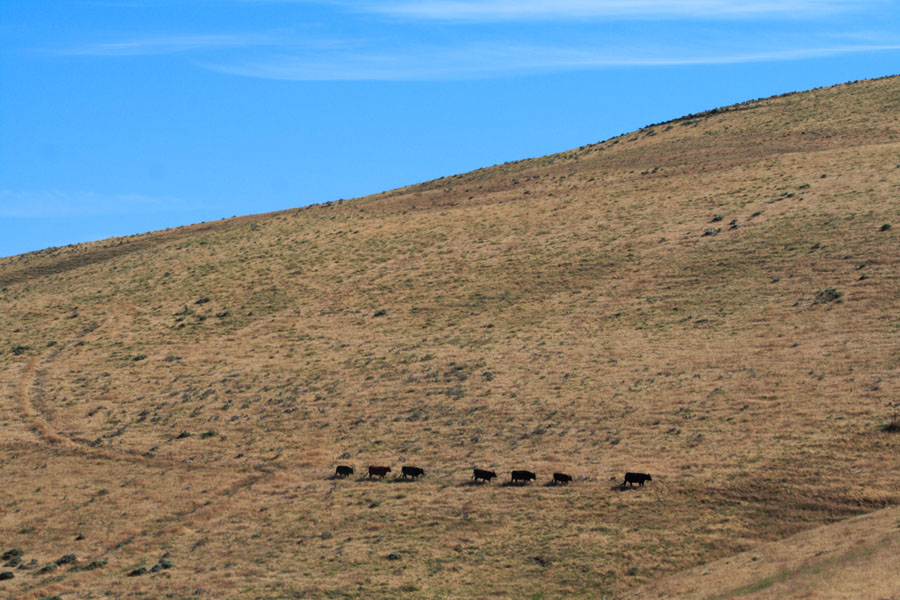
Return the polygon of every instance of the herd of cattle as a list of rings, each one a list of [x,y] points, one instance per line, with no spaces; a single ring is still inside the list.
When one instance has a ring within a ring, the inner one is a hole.
[[[642,487],[646,481],[652,481],[652,477],[648,474],[642,473],[627,472],[621,487],[625,488],[627,483],[630,488],[636,483]],[[510,484],[526,484],[536,479],[536,473],[526,470],[512,470]],[[414,466],[402,466],[400,479],[414,479],[425,475],[424,469]],[[489,484],[493,478],[498,478],[497,473],[493,471],[475,468],[473,474],[473,481],[481,481]],[[368,470],[368,479],[375,477],[382,479],[392,471],[390,466],[369,465]],[[565,473],[555,472],[550,483],[554,485],[565,485],[573,481],[573,477]],[[354,467],[346,465],[337,465],[334,478],[344,478],[354,474]]]

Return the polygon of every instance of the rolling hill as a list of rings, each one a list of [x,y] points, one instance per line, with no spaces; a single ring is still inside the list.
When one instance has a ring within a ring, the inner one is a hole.
[[[48,250],[0,260],[0,505],[1,598],[514,598],[687,597],[683,572],[735,584],[701,587],[693,597],[756,597],[801,574],[810,597],[845,597],[827,573],[853,572],[863,555],[841,550],[841,539],[868,539],[885,589],[900,590],[900,575],[880,549],[897,545],[896,513],[836,523],[898,504],[900,435],[888,428],[900,398],[900,78],[893,77],[758,100],[689,116],[556,155],[498,165],[368,197]],[[753,556],[791,556],[831,552],[840,558],[778,572],[752,571]],[[620,489],[626,470],[653,474],[645,487]],[[529,486],[508,485],[511,469],[530,469],[539,477]],[[423,466],[427,475],[414,482],[395,478],[402,464]],[[501,477],[489,485],[471,482],[472,467],[496,470]],[[365,478],[368,464],[392,465],[394,473],[383,480]],[[546,485],[556,470],[575,477],[569,486]],[[337,464],[355,466],[355,476],[332,479]]]

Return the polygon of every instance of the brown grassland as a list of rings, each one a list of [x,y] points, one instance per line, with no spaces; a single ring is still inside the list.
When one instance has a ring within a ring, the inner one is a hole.
[[[23,554],[0,562],[2,598],[601,598],[900,597],[898,522],[900,435],[888,429],[900,394],[900,80],[886,78],[755,101],[650,127],[565,153],[478,170],[364,198],[47,250],[0,260],[0,553],[19,548]],[[619,489],[625,470],[653,474],[644,488]],[[535,470],[539,479],[528,486],[508,486],[510,469]],[[403,463],[422,466],[427,475],[412,483],[394,478]],[[500,480],[477,486],[470,481],[475,466],[496,470]],[[392,465],[394,472],[382,481],[363,477],[366,464]],[[330,478],[336,464],[355,465],[356,474],[340,481]],[[575,476],[569,486],[546,485],[555,470]]]

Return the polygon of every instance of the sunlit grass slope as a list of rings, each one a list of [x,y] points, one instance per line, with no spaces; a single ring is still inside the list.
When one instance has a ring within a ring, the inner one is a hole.
[[[511,163],[354,200],[49,250],[0,260],[0,536],[13,578],[0,581],[1,598],[523,598],[614,597],[670,574],[898,502],[900,435],[885,430],[900,392],[900,78],[887,78],[761,100],[680,119],[558,155]],[[416,482],[362,480],[367,464],[422,466],[427,476]],[[625,470],[651,473],[654,480],[638,490],[618,490]],[[539,480],[528,486],[503,486],[515,468],[534,470]],[[470,485],[474,466],[497,470],[500,482]],[[335,464],[354,465],[358,474],[345,480],[330,480]],[[575,476],[570,486],[546,486],[554,470]]]

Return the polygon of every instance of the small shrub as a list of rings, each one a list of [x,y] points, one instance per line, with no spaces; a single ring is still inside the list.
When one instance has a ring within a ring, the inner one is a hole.
[[[20,556],[11,556],[3,565],[3,566],[10,567],[14,567],[18,566],[21,562],[21,560]]]
[[[214,430],[208,430],[208,431],[201,433],[200,436],[201,439],[206,439],[218,435],[218,432]]]
[[[14,548],[5,552],[0,556],[0,560],[6,561],[15,558],[21,558],[24,554],[22,550]]]
[[[56,563],[57,565],[61,565],[73,563],[77,562],[76,554],[67,554],[57,560]]]
[[[27,345],[16,345],[11,348],[11,353],[18,356],[22,354],[31,349],[31,347]]]
[[[136,362],[144,360],[148,357],[146,354],[141,354],[134,356],[132,359],[133,362]]]
[[[165,558],[161,558],[156,565],[153,566],[149,571],[154,573],[163,570],[169,569],[174,566],[172,562]]]
[[[104,558],[103,560],[95,560],[81,568],[87,572],[88,570],[92,570],[103,567],[108,563]]]
[[[208,297],[202,297],[195,301],[195,304],[200,305],[210,302],[212,300]]]
[[[386,315],[387,313],[386,309],[378,309],[373,315],[373,317],[381,317]]]
[[[843,296],[843,293],[838,291],[834,288],[826,288],[826,289],[818,291],[815,296],[814,304],[822,304],[838,300]]]
[[[886,223],[881,226],[880,231],[883,232],[888,231],[890,228],[891,230],[891,224],[887,223]]]

